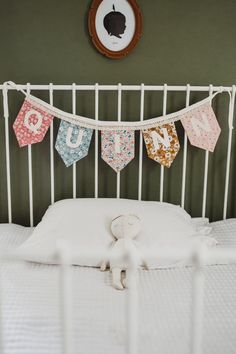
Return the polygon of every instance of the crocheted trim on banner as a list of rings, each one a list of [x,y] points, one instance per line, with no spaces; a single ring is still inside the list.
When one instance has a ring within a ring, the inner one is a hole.
[[[49,114],[53,115],[58,118],[73,124],[80,125],[81,127],[88,128],[95,130],[106,130],[108,131],[118,129],[140,130],[144,130],[156,127],[156,126],[171,123],[180,120],[182,115],[187,113],[208,102],[210,103],[214,97],[218,94],[224,92],[228,92],[230,96],[230,92],[227,90],[222,88],[204,99],[198,102],[180,110],[160,117],[156,117],[142,121],[127,122],[107,121],[97,121],[93,119],[65,112],[30,94],[28,94],[23,90],[18,88],[18,86],[14,83],[9,81],[3,84],[5,85],[9,85],[15,88],[23,93],[26,97],[26,99],[36,107],[42,109]]]

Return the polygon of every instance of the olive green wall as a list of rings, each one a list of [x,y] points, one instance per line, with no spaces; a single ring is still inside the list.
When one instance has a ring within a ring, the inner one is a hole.
[[[231,85],[236,83],[236,2],[232,0],[225,1],[215,0],[196,1],[182,0],[138,0],[143,16],[143,33],[139,44],[128,57],[117,61],[105,58],[97,52],[91,43],[87,28],[87,17],[90,1],[86,0],[42,0],[38,1],[20,0],[0,0],[0,41],[1,45],[0,62],[0,82],[12,80],[18,83],[40,83],[69,84],[73,82],[84,84],[94,83],[107,84],[125,83],[130,84],[183,84],[206,85],[210,84],[223,85]],[[207,215],[214,220],[222,218],[222,208],[224,184],[225,155],[227,147],[227,111],[228,97],[224,93],[213,102],[222,131],[216,150],[210,157],[209,184],[207,200]],[[17,145],[15,137],[11,128],[10,134],[13,211],[13,221],[27,225],[29,221],[28,208],[27,148],[20,149]],[[35,222],[39,221],[50,201],[49,135],[42,143],[32,146],[33,162],[34,202]],[[186,208],[193,215],[200,215],[204,161],[204,150],[189,147],[186,192]],[[77,179],[78,197],[92,197],[94,192],[94,143],[88,157],[77,163]],[[181,149],[171,169],[165,171],[165,201],[180,203],[182,153]],[[65,168],[55,150],[55,194],[57,200],[72,196],[72,168]],[[160,166],[145,157],[143,175],[143,198],[158,200]],[[4,120],[0,118],[0,222],[7,222],[4,135]],[[136,158],[121,174],[121,191],[122,197],[136,198],[138,177],[138,150]],[[116,196],[116,175],[103,161],[99,159],[99,195],[107,197]],[[115,120],[117,113],[117,92],[101,92],[100,98],[99,118],[103,120]],[[139,93],[123,93],[122,120],[139,120]],[[78,92],[77,97],[77,113],[94,118],[94,93]],[[160,93],[146,93],[145,98],[145,118],[161,115],[162,110],[162,98]],[[235,154],[232,163],[228,217],[236,216],[236,205],[235,190],[232,183],[236,172]],[[10,122],[13,122],[24,97],[16,92],[9,92]],[[174,111],[183,107],[185,103],[185,93],[170,93],[168,97],[168,112]],[[67,111],[71,111],[71,93],[56,92],[54,97],[55,105]],[[205,95],[193,93],[191,97],[191,104]],[[48,101],[48,92],[33,92],[40,97]],[[183,129],[177,124],[181,144],[183,145]],[[58,128],[58,119],[55,125],[55,136]],[[2,103],[0,103],[0,113],[2,118]],[[235,136],[232,143],[235,151]],[[138,135],[136,141],[138,147]]]

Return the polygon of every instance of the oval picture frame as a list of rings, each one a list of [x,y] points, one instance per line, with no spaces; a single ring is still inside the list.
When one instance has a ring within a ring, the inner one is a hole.
[[[135,47],[140,40],[142,29],[142,17],[141,12],[136,0],[93,0],[89,10],[88,21],[89,32],[93,43],[99,52],[108,57],[114,59],[118,59],[127,56]]]

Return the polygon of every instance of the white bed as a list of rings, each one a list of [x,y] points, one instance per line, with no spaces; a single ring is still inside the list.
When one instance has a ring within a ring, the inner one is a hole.
[[[21,264],[5,264],[1,265],[1,294],[3,302],[2,311],[3,340],[4,354],[61,354],[61,335],[59,307],[58,280],[58,266],[29,263]],[[190,343],[190,325],[191,285],[193,268],[188,267],[160,270],[140,271],[140,279],[139,288],[140,303],[139,354],[169,354],[178,353],[185,354],[189,353]],[[106,353],[119,354],[124,354],[125,328],[125,301],[126,291],[116,291],[111,285],[110,272],[101,273],[98,269],[73,266],[73,323],[75,354],[102,354]],[[235,354],[236,342],[236,265],[217,265],[205,267],[205,297],[203,353],[208,354]],[[0,249],[11,249],[19,245],[31,235],[32,229],[12,224],[1,224],[0,229]],[[214,236],[219,242],[218,247],[236,247],[236,219],[212,223]]]

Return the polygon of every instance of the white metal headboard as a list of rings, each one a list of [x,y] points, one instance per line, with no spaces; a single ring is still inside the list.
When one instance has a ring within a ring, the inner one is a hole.
[[[100,85],[97,83],[94,85],[77,85],[74,83],[71,85],[54,85],[51,83],[47,85],[33,85],[29,83],[25,85],[17,85],[17,88],[0,85],[0,88],[3,92],[3,104],[5,123],[6,165],[7,187],[8,217],[8,222],[12,223],[12,204],[11,181],[11,166],[9,136],[9,118],[8,95],[8,90],[25,89],[28,93],[32,90],[40,90],[49,92],[49,103],[53,105],[53,95],[54,91],[72,91],[72,113],[76,115],[76,91],[95,91],[95,119],[99,120],[99,91],[117,91],[117,120],[121,122],[122,91],[140,91],[140,121],[144,120],[144,97],[146,91],[159,91],[163,92],[163,115],[166,115],[167,99],[168,92],[179,91],[186,92],[186,108],[189,104],[190,100],[190,94],[193,92],[209,92],[210,94],[221,89],[222,86],[191,86],[188,84],[185,86],[168,86],[167,84],[154,86],[144,85],[145,84],[137,85]],[[225,174],[224,201],[222,217],[225,219],[227,214],[228,196],[232,141],[232,129],[229,125],[228,138],[227,157]],[[30,226],[34,226],[34,217],[33,204],[34,206],[33,193],[32,160],[32,150],[30,144],[28,148],[29,204]],[[50,177],[51,203],[55,202],[55,188],[54,165],[53,122],[50,128]],[[186,133],[185,132],[184,139],[182,170],[181,201],[181,206],[185,208],[186,180],[186,172],[188,145]],[[202,216],[205,217],[206,213],[208,174],[209,152],[205,151],[205,156],[204,175],[202,201]],[[139,165],[138,188],[138,199],[141,200],[142,196],[142,180],[143,158],[143,140],[140,131],[139,152]],[[98,199],[98,158],[99,154],[98,143],[98,131],[95,131],[95,174],[94,197]],[[230,100],[228,116],[234,110],[235,98],[235,85],[231,87],[223,87],[232,93]],[[164,172],[164,167],[161,165],[160,174],[160,201],[163,202]],[[76,165],[74,162],[73,169],[73,198],[76,198]],[[116,194],[118,199],[120,196],[120,173],[117,173]]]
[[[118,95],[118,104],[117,119],[121,120],[122,91],[128,90],[136,91],[140,91],[140,120],[144,120],[144,99],[145,91],[163,91],[163,114],[166,114],[167,98],[168,91],[182,91],[186,92],[186,106],[189,105],[190,97],[190,93],[195,91],[208,92],[212,92],[219,89],[219,87],[207,86],[198,87],[189,85],[185,86],[143,86],[123,86],[120,84],[116,86],[89,85],[32,85],[28,84],[20,87],[29,90],[48,90],[49,94],[50,104],[53,104],[53,92],[57,90],[72,90],[72,112],[75,113],[76,105],[76,90],[90,90],[95,91],[95,119],[98,120],[99,94],[99,90],[110,90],[117,91]],[[193,296],[191,330],[191,353],[196,354],[202,353],[202,346],[204,299],[204,273],[202,267],[202,261],[204,257],[211,256],[210,250],[207,254],[206,249],[197,249],[192,255],[193,262],[195,267],[193,274]],[[62,349],[64,354],[71,354],[73,349],[73,339],[71,327],[71,319],[72,311],[70,298],[72,293],[71,286],[70,269],[64,249],[60,249],[59,254],[61,261],[61,274],[59,283],[61,296],[61,301],[60,305],[62,321]],[[127,339],[126,352],[129,354],[136,354],[138,351],[138,290],[136,273],[138,264],[131,250],[129,255],[130,267],[128,271],[129,286],[127,294]],[[8,203],[8,222],[12,222],[11,174],[10,146],[9,145],[9,111],[6,87],[0,86],[3,91],[4,101],[5,134],[6,154],[7,193]],[[232,126],[229,126],[227,149],[227,158],[225,174],[223,218],[226,218],[227,210],[230,167],[231,159],[232,137]],[[32,155],[31,146],[28,146],[29,201],[30,223],[33,227],[34,216],[33,211],[33,189],[32,166]],[[186,173],[188,144],[186,134],[184,140],[184,149],[182,165],[181,206],[185,207],[186,177]],[[53,132],[53,124],[50,129],[50,157],[51,203],[53,203],[55,198],[54,193],[54,155]],[[202,216],[205,216],[206,211],[209,153],[205,152],[205,159],[202,204]],[[140,201],[142,194],[143,140],[140,138],[139,153],[139,168],[138,191],[138,198]],[[235,263],[236,259],[234,249],[217,250],[213,250],[219,259],[228,260]],[[98,198],[98,131],[95,131],[95,197]],[[234,108],[235,94],[235,87],[227,88],[232,92],[229,110],[228,114],[232,113]],[[160,191],[160,200],[163,201],[164,172],[164,168],[161,166]],[[73,169],[73,197],[76,198],[76,169],[74,164]],[[118,199],[120,196],[120,174],[117,174],[116,194]],[[0,337],[2,337],[2,329],[0,323]],[[1,339],[0,344],[3,348],[3,342]]]

